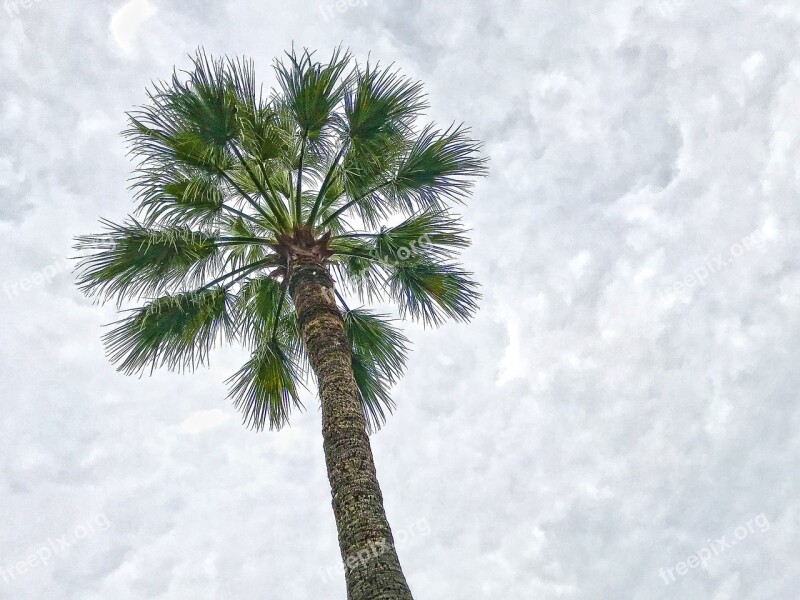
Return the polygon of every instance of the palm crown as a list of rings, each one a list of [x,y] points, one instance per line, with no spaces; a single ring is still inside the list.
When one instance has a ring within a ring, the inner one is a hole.
[[[279,428],[287,423],[291,409],[300,405],[298,391],[309,371],[288,289],[290,252],[308,253],[328,265],[341,292],[363,301],[392,300],[401,315],[435,326],[448,318],[467,321],[476,310],[477,286],[455,261],[457,253],[469,244],[463,228],[449,208],[466,197],[475,178],[486,172],[479,146],[460,125],[443,130],[417,124],[426,104],[420,85],[385,67],[357,64],[348,53],[337,50],[326,64],[315,60],[312,52],[292,53],[274,65],[280,88],[265,95],[257,84],[251,61],[213,58],[198,50],[192,69],[153,85],[148,104],[129,114],[130,128],[123,132],[139,162],[131,183],[138,209],[121,225],[104,220],[104,233],[79,237],[79,288],[99,301],[146,299],[145,305],[129,311],[105,336],[109,354],[123,372],[134,373],[163,366],[178,370],[204,364],[213,345],[225,341],[241,341],[253,352],[249,361],[229,379],[231,395],[249,426]],[[408,341],[387,316],[364,308],[349,308],[337,292],[352,353],[353,369],[364,413],[373,428],[379,426],[393,405],[388,391],[404,370]]]

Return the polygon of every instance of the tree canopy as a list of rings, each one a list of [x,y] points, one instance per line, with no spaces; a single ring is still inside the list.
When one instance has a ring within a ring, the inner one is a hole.
[[[403,373],[409,343],[390,316],[366,308],[346,306],[345,296],[360,303],[393,302],[401,316],[435,326],[448,319],[467,321],[477,309],[477,286],[456,259],[470,241],[452,207],[466,199],[476,178],[487,173],[480,146],[463,126],[441,128],[421,122],[426,103],[421,84],[405,77],[392,67],[360,63],[338,48],[327,61],[319,62],[311,51],[290,52],[273,64],[278,86],[267,92],[258,84],[251,60],[210,57],[200,49],[192,59],[192,68],[151,86],[147,104],[129,114],[129,128],[123,133],[137,164],[131,184],[136,212],[121,224],[103,220],[104,232],[77,238],[79,289],[99,301],[138,302],[104,337],[111,359],[127,374],[163,367],[176,370],[192,369],[207,362],[210,349],[223,342],[243,343],[253,354],[229,380],[230,394],[247,424],[255,429],[284,427],[293,408],[301,406],[298,391],[310,372],[288,290],[289,249],[303,240],[316,244],[334,276],[353,358],[353,368],[364,411],[372,428],[380,425],[394,405],[388,391]]]

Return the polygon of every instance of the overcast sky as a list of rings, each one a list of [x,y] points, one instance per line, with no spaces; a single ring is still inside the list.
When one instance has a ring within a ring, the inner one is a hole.
[[[132,169],[120,137],[125,111],[144,101],[147,83],[189,63],[187,55],[201,44],[214,54],[249,55],[266,85],[274,83],[271,60],[294,43],[327,52],[340,43],[425,81],[436,122],[465,121],[485,143],[492,171],[463,212],[475,242],[464,258],[483,286],[484,298],[475,323],[432,330],[406,326],[415,347],[407,375],[394,392],[399,409],[373,441],[379,475],[406,574],[416,599],[635,600],[796,600],[800,586],[800,410],[798,404],[800,345],[800,112],[800,6],[795,0],[353,1],[292,1],[124,1],[7,0],[0,11],[0,262],[2,266],[0,376],[4,388],[0,424],[0,599],[183,600],[345,599],[322,451],[317,402],[281,433],[247,431],[227,397],[224,379],[237,370],[245,354],[234,347],[214,353],[211,367],[188,376],[163,372],[140,379],[123,376],[106,360],[100,337],[116,310],[92,305],[75,290],[67,261],[74,235],[98,231],[98,217],[120,220],[133,208],[125,183]]]

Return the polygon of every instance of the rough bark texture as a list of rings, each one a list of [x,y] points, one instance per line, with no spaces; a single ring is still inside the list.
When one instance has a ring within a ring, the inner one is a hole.
[[[336,304],[332,279],[326,267],[315,257],[294,255],[291,261],[289,290],[297,313],[301,335],[318,382],[322,408],[322,428],[325,457],[346,580],[348,600],[413,600],[401,569],[390,528],[385,513],[364,416],[359,403],[352,368],[352,358],[341,315]]]

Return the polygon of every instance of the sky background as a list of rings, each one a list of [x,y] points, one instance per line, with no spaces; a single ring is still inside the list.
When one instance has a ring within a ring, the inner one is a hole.
[[[125,184],[132,168],[120,136],[126,111],[145,101],[146,85],[190,64],[186,55],[202,44],[212,53],[251,56],[264,83],[273,85],[272,59],[294,43],[325,54],[341,42],[362,59],[371,56],[425,82],[435,122],[466,122],[485,143],[492,170],[462,212],[475,240],[464,261],[484,286],[481,310],[473,323],[432,330],[406,325],[414,347],[407,374],[394,391],[399,410],[372,440],[379,476],[405,572],[416,599],[645,600],[796,600],[800,586],[800,409],[798,405],[800,342],[800,55],[800,7],[795,0],[698,0],[354,1],[340,10],[328,1],[120,1],[10,0],[0,10],[0,266],[2,270],[0,376],[4,390],[0,423],[0,599],[345,599],[315,398],[280,434],[245,430],[222,383],[245,359],[236,347],[215,352],[210,367],[189,376],[164,372],[141,379],[119,375],[106,359],[100,337],[116,309],[93,305],[76,291],[68,262],[73,236],[97,231],[99,216],[121,221],[133,206]]]

